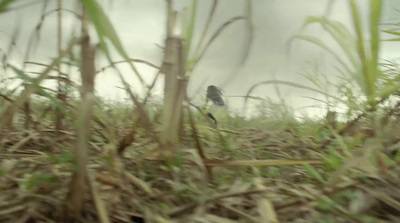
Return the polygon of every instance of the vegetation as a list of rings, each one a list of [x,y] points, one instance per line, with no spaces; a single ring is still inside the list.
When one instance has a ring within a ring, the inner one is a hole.
[[[238,16],[226,22],[213,34],[209,30],[219,1],[214,0],[199,42],[192,41],[195,27],[197,1],[193,1],[185,16],[174,11],[173,0],[166,0],[167,21],[164,62],[159,66],[129,56],[101,5],[95,0],[78,0],[81,10],[72,13],[81,24],[81,33],[63,43],[61,21],[68,11],[62,10],[63,0],[58,0],[57,9],[49,11],[58,15],[58,56],[48,64],[41,64],[43,71],[35,74],[29,73],[25,67],[16,67],[3,56],[3,74],[12,73],[22,84],[10,90],[10,79],[2,77],[0,84],[0,222],[243,222],[400,222],[400,199],[398,189],[400,182],[399,123],[399,65],[394,61],[383,61],[379,56],[382,32],[396,36],[389,41],[399,41],[395,23],[384,30],[380,27],[382,0],[370,0],[369,27],[362,27],[356,0],[348,0],[355,27],[347,27],[343,24],[324,17],[309,17],[303,26],[320,25],[337,42],[338,52],[318,38],[304,34],[295,35],[290,42],[300,40],[315,44],[330,53],[336,60],[338,82],[335,86],[341,95],[337,98],[323,91],[323,84],[331,84],[316,74],[306,75],[313,87],[280,80],[268,80],[252,86],[243,98],[258,103],[256,114],[248,118],[239,113],[229,113],[215,125],[202,108],[194,104],[185,92],[191,74],[215,39],[231,24],[238,21],[245,21],[250,37],[247,45],[249,50],[253,33],[251,21],[251,0],[244,16]],[[326,118],[296,118],[292,109],[288,105],[252,95],[252,90],[269,84],[284,85],[310,90],[325,96],[328,111]],[[96,73],[112,67],[119,76],[129,97],[130,102],[110,102],[96,96],[94,90]],[[118,63],[127,63],[132,71],[148,90],[142,98],[127,82],[118,67]],[[159,68],[159,73],[150,86],[146,86],[136,67],[137,62]],[[152,97],[151,91],[160,75],[165,75],[165,93],[163,99]],[[21,0],[1,0],[0,14],[21,7]],[[81,81],[75,84],[67,74],[63,65],[79,67]],[[110,62],[107,68],[96,68],[96,58],[100,53]],[[43,80],[57,80],[56,90],[43,86]],[[115,62],[111,52],[117,52],[125,61]],[[181,36],[174,33],[177,24],[183,24]],[[345,108],[345,114],[338,115],[337,106]],[[93,26],[97,36],[90,35],[88,26]],[[93,41],[95,37],[99,42],[95,48]],[[40,32],[42,20],[35,31]],[[24,63],[36,63],[25,58]],[[248,58],[245,52],[243,62]]]

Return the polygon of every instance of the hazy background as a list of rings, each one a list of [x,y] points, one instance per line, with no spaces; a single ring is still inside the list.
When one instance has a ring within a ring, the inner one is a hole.
[[[244,95],[251,86],[259,82],[272,79],[289,81],[312,86],[300,73],[326,74],[333,82],[336,74],[332,60],[325,52],[309,43],[297,40],[291,44],[289,58],[287,54],[287,42],[294,34],[299,33],[307,16],[325,16],[340,21],[352,28],[351,19],[347,0],[336,0],[332,6],[328,8],[329,0],[254,0],[252,5],[254,32],[254,37],[249,57],[243,66],[238,66],[244,51],[244,44],[247,36],[244,22],[238,22],[228,28],[214,43],[193,73],[188,91],[192,97],[197,93],[204,98],[206,87],[211,84],[223,87],[224,95],[229,96]],[[166,16],[165,0],[110,0],[101,2],[131,58],[146,60],[157,65],[161,64],[163,52],[157,45],[164,45]],[[41,18],[42,12],[50,12],[56,8],[56,1],[52,0],[45,9],[42,4],[35,4],[0,15],[0,47],[2,52],[6,52],[11,40],[10,36],[17,34],[16,47],[9,56],[12,64],[21,66],[30,39]],[[57,55],[57,12],[52,12],[45,18],[40,31],[40,36],[36,36],[34,44],[35,48],[28,60],[38,62],[47,63]],[[296,115],[305,112],[312,115],[322,115],[324,109],[308,107],[323,105],[307,97],[325,99],[324,97],[308,91],[285,86],[279,86],[281,97],[296,110]],[[212,23],[210,34],[226,21],[235,16],[244,15],[246,8],[246,0],[220,0]],[[112,100],[121,100],[125,98],[124,91],[116,87],[121,85],[115,73],[109,70],[97,75],[96,88],[98,94]],[[195,44],[204,27],[212,2],[211,0],[200,0],[198,4],[197,20],[194,40]],[[63,12],[63,38],[65,43],[74,34],[79,34],[80,24],[71,13]],[[400,8],[400,0],[384,0],[383,22],[398,22],[399,12],[394,11]],[[399,57],[400,48],[399,43],[383,43],[381,58],[392,59]],[[276,88],[272,85],[260,86],[253,95],[279,100]],[[119,66],[137,94],[143,90],[134,75],[126,65]],[[334,44],[318,25],[314,25],[301,32],[323,39]],[[137,64],[146,82],[150,83],[156,73],[154,69],[144,65]],[[241,109],[243,98],[226,97],[230,108]],[[367,22],[369,10],[367,0],[358,1],[364,21]],[[64,7],[74,10],[78,8],[75,1],[64,1]],[[180,10],[189,5],[190,1],[176,1],[176,9]],[[163,91],[161,78],[154,93],[161,96]],[[80,80],[76,69],[68,72],[74,80]],[[107,65],[103,57],[98,59],[97,68]],[[28,65],[26,71],[38,71],[39,66]],[[337,94],[331,89],[325,88],[332,94]],[[54,83],[46,82],[47,86],[54,86]],[[21,1],[22,5],[33,1]]]

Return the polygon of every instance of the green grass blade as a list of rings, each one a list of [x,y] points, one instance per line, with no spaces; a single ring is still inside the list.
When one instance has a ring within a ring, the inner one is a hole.
[[[193,55],[198,55],[200,51],[200,49],[205,39],[205,37],[207,33],[213,18],[217,7],[218,1],[219,0],[213,0],[213,4],[211,8],[210,13],[209,13],[207,21],[201,36],[196,48],[196,49],[193,53]]]
[[[394,35],[400,36],[400,32],[392,30],[383,30],[383,32]]]
[[[2,13],[8,11],[9,8],[8,7],[10,4],[18,0],[2,0],[0,3],[0,13]]]
[[[369,66],[371,86],[375,88],[375,84],[377,79],[378,69],[378,60],[380,40],[380,34],[379,25],[381,17],[382,5],[382,0],[371,0],[370,3],[371,16],[370,17],[370,22],[371,42],[370,40],[371,48],[371,58],[368,64]]]
[[[206,52],[207,50],[221,33],[228,27],[237,21],[243,20],[247,19],[246,18],[242,16],[238,16],[229,20],[223,24],[214,32],[212,36],[207,43],[201,52],[200,55],[195,58],[194,59],[191,63],[190,67],[192,68],[199,62]]]
[[[359,67],[359,61],[357,57],[356,50],[356,40],[353,36],[349,29],[345,27],[342,23],[322,17],[308,17],[303,25],[303,29],[309,25],[316,23],[321,25],[325,29],[341,48],[351,63],[355,67]]]
[[[195,25],[197,4],[197,0],[193,0],[191,6],[191,14],[190,12],[191,17],[189,21],[184,29],[184,37],[186,42],[185,44],[185,48],[184,52],[185,52],[186,61],[188,61],[190,50],[191,48],[194,31]]]
[[[312,36],[304,35],[296,35],[290,40],[289,41],[289,45],[291,40],[298,39],[304,40],[308,42],[312,43],[320,47],[325,50],[332,55],[349,74],[353,74],[354,73],[348,65],[342,60],[340,56],[327,46],[323,41],[318,38]]]
[[[87,13],[97,32],[102,50],[104,51],[109,61],[112,62],[111,58],[106,42],[106,38],[110,41],[119,54],[127,61],[129,61],[129,57],[122,44],[118,36],[116,31],[105,13],[102,8],[97,1],[93,0],[81,0]],[[145,82],[132,62],[129,63],[131,68],[135,73],[142,84],[145,85]]]
[[[57,108],[65,115],[68,115],[68,113],[65,106],[55,97],[43,90],[39,84],[38,83],[37,79],[31,77],[26,74],[21,70],[17,68],[12,65],[8,64],[8,66],[12,68],[12,69],[15,73],[19,77],[26,82],[28,82],[33,85],[38,92],[42,95],[50,100],[55,106]]]
[[[359,13],[356,2],[354,0],[350,0],[350,6],[352,13],[354,26],[356,31],[357,39],[358,37],[357,44],[358,54],[362,65],[361,70],[363,78],[364,76],[365,89],[365,93],[368,98],[370,98],[374,92],[372,78],[369,70],[368,61],[366,53],[366,49],[364,43],[364,37],[360,19]]]
[[[326,182],[320,174],[316,168],[308,164],[304,164],[303,166],[307,173],[312,177],[318,180],[320,183],[325,184]]]
[[[381,17],[382,5],[382,0],[371,0],[371,16],[370,20],[371,40],[371,48],[372,64],[375,68],[377,67],[378,59],[379,47],[380,39],[380,35],[379,25]]]

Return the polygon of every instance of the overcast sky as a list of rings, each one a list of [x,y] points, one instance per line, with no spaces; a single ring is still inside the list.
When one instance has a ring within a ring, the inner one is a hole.
[[[251,86],[261,81],[276,79],[313,86],[300,73],[310,72],[313,68],[311,61],[317,62],[322,71],[330,77],[336,76],[331,59],[322,49],[298,40],[292,43],[289,60],[286,54],[287,41],[300,30],[307,16],[322,16],[326,14],[329,0],[253,0],[252,17],[254,28],[254,37],[249,57],[244,65],[240,67],[238,65],[243,55],[244,45],[247,36],[244,22],[238,22],[227,29],[214,43],[193,73],[190,79],[189,94],[194,95],[200,88],[200,94],[204,95],[206,87],[211,84],[223,87],[224,95],[231,96],[244,95]],[[101,2],[131,58],[143,59],[160,66],[164,53],[157,45],[164,45],[166,16],[164,0],[109,0]],[[42,12],[42,3],[0,15],[0,47],[4,52],[10,44],[10,36],[18,30],[17,49],[11,56],[10,62],[19,66],[26,51],[28,40],[40,20]],[[30,61],[46,63],[57,54],[56,36],[57,24],[56,13],[52,13],[46,18],[42,27],[37,49],[30,57]],[[297,112],[322,113],[320,109],[301,109],[319,103],[306,97],[325,98],[307,90],[301,90],[286,86],[279,86],[281,95],[289,105],[295,108]],[[231,18],[245,13],[246,0],[220,0],[210,32],[214,31],[222,24]],[[119,100],[125,97],[123,91],[115,87],[121,85],[115,73],[108,71],[97,75],[96,88],[98,93],[107,98]],[[328,16],[343,23],[352,29],[350,13],[347,0],[336,0]],[[195,43],[203,28],[212,3],[211,0],[199,0],[195,34]],[[63,20],[63,37],[66,42],[74,32],[79,33],[80,25],[73,15],[65,12]],[[400,0],[385,0],[383,22],[397,22],[400,14],[394,10],[400,9]],[[397,60],[400,49],[399,43],[385,43],[382,48],[381,58]],[[277,92],[272,85],[260,86],[254,95],[278,99]],[[302,32],[316,36],[333,44],[319,26],[313,25]],[[137,65],[145,79],[149,84],[157,71],[145,65]],[[121,65],[124,75],[136,89],[140,89],[137,80],[127,66]],[[367,22],[369,9],[367,0],[359,0],[363,22]],[[231,107],[241,109],[243,98],[225,98]],[[64,7],[76,10],[76,1],[64,0]],[[176,1],[176,10],[182,10],[190,1]],[[56,8],[56,0],[52,0],[44,11],[48,12]],[[159,81],[155,94],[162,95],[162,83]],[[96,64],[99,68],[106,65],[102,59]],[[29,66],[26,70],[37,70],[36,66]],[[77,74],[71,70],[71,74]]]

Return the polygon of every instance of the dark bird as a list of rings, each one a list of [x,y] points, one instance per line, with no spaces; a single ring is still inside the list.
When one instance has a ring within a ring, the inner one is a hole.
[[[222,98],[222,94],[221,90],[217,87],[213,85],[209,85],[207,89],[207,92],[206,96],[208,101],[208,99],[210,100],[216,105],[220,106],[224,106],[225,105],[223,100]]]
[[[215,117],[210,113],[205,114],[211,119],[214,121],[215,125],[217,125],[217,121]]]

